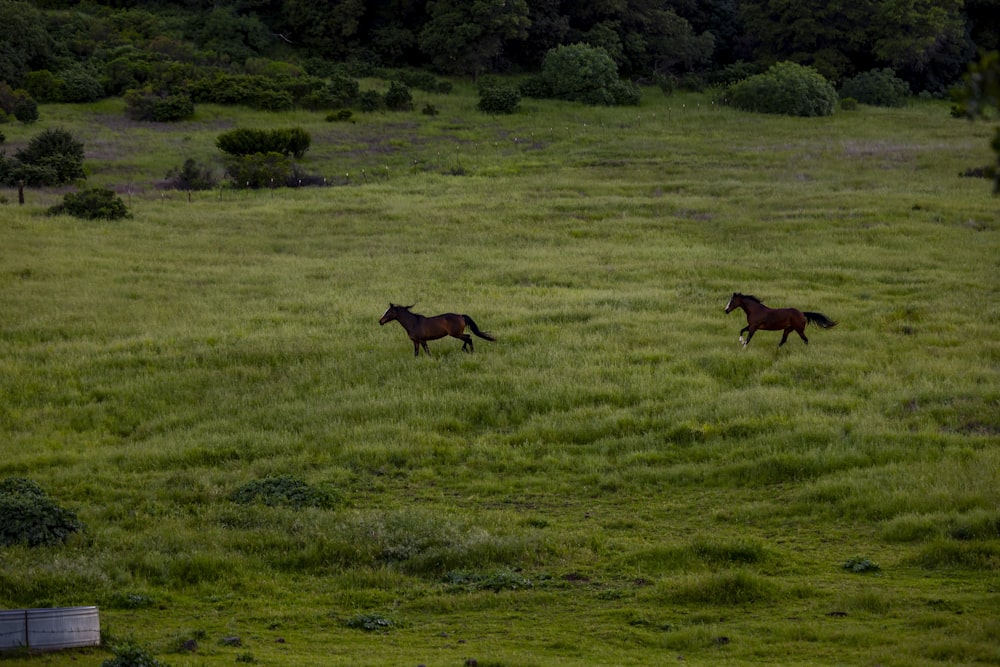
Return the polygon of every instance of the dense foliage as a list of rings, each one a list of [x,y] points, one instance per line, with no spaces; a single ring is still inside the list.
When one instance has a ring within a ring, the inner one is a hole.
[[[84,148],[83,144],[66,131],[61,129],[50,129],[42,132],[31,139],[26,147],[17,150],[12,158],[7,158],[0,154],[0,182],[12,185],[22,181],[28,186],[42,186],[63,184],[86,177],[83,168]]]
[[[630,0],[618,3],[574,3],[549,0],[500,0],[369,3],[362,2],[316,3],[306,0],[222,0],[211,3],[171,0],[155,3],[0,0],[0,81],[29,90],[38,101],[84,101],[155,83],[154,94],[187,92],[195,102],[232,100],[266,109],[286,109],[304,99],[303,86],[319,92],[334,63],[350,62],[356,75],[380,67],[430,68],[447,74],[470,75],[516,71],[537,72],[551,49],[579,43],[604,50],[625,78],[658,76],[679,79],[693,73],[701,76],[742,60],[770,65],[785,60],[813,67],[837,85],[860,73],[889,67],[916,92],[942,93],[960,76],[976,52],[1000,47],[1000,13],[995,0],[951,0],[900,4],[878,0],[845,3],[814,0],[789,4],[783,0],[712,0],[696,3],[673,0]],[[223,80],[212,81],[191,74],[191,69],[213,69]]]
[[[95,187],[76,193],[68,193],[64,195],[63,202],[48,209],[48,215],[59,215],[66,214],[77,218],[94,220],[98,219],[111,220],[117,220],[132,217],[127,207],[123,200],[113,191],[105,188]]]
[[[300,159],[308,150],[311,142],[310,134],[301,128],[291,128],[271,129],[239,128],[219,135],[215,145],[226,154],[234,156],[244,156],[263,153],[275,153],[285,156],[293,156]]]
[[[860,74],[845,81],[840,91],[840,97],[845,98],[852,98],[861,103],[877,106],[892,107],[904,106],[910,94],[909,84],[899,78],[888,68],[878,69]]]
[[[802,116],[822,116],[831,114],[836,107],[837,95],[832,85],[814,69],[789,62],[774,64],[767,72],[750,77],[730,87],[728,95],[732,106],[747,111]]]
[[[594,105],[620,105],[639,104],[639,90],[632,84],[620,79],[616,64],[605,49],[581,44],[553,48],[544,58],[541,74],[522,89],[525,94],[534,97],[548,97],[579,102]]]
[[[60,507],[47,495],[37,483],[30,479],[17,477],[9,477],[0,481],[0,546],[9,546],[22,543],[32,547],[62,543],[72,534],[81,530],[83,526],[72,511]]]

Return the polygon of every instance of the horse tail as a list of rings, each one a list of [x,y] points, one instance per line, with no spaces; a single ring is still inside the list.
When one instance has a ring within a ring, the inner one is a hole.
[[[807,320],[815,323],[822,328],[831,328],[837,325],[837,322],[831,320],[823,314],[815,312],[803,312]]]
[[[491,334],[487,332],[482,332],[478,327],[474,320],[468,315],[463,314],[462,316],[466,324],[475,335],[489,341],[496,341],[496,338]]]

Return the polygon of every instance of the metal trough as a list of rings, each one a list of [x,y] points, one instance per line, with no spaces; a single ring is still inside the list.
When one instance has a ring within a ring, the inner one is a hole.
[[[0,610],[0,650],[23,648],[35,650],[53,650],[100,645],[100,626],[97,606],[81,607],[21,609],[15,610]]]

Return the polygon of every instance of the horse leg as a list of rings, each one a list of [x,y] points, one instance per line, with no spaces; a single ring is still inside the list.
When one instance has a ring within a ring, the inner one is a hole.
[[[789,333],[794,330],[794,327],[789,327],[784,329],[783,335],[779,343],[779,347],[783,346],[786,343]]]
[[[414,350],[414,355],[415,357],[419,356],[419,352],[420,342],[416,339],[412,339]]]
[[[755,328],[747,327],[748,332],[745,340],[743,344],[744,349],[749,343],[756,330]]]
[[[804,343],[808,345],[808,338],[805,336],[804,331],[804,326],[802,329],[798,329],[797,332],[800,337],[803,341]]]
[[[749,325],[740,330],[739,335],[739,342],[745,344],[743,336],[744,333],[748,332],[750,328]],[[748,338],[746,342],[750,342]]]
[[[463,334],[457,337],[463,341],[462,351],[467,351],[471,353],[474,352],[474,347],[472,339],[468,334]]]
[[[420,343],[424,350],[427,356],[430,356],[430,353],[426,340],[421,340]]]

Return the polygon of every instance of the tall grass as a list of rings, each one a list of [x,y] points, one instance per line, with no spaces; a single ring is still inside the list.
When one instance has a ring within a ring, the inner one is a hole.
[[[85,137],[89,183],[114,187],[129,199],[134,218],[109,224],[43,216],[59,191],[29,192],[27,206],[5,205],[0,223],[0,476],[29,476],[80,517],[87,529],[63,547],[5,549],[0,560],[0,605],[99,604],[112,637],[135,637],[162,653],[178,651],[178,635],[203,637],[197,660],[221,665],[249,652],[262,663],[295,664],[659,664],[680,654],[695,664],[987,661],[995,654],[999,484],[995,274],[1000,220],[988,183],[957,174],[989,160],[988,128],[954,121],[940,102],[806,119],[753,116],[714,106],[700,96],[664,97],[652,90],[638,109],[620,110],[526,100],[522,114],[498,118],[478,115],[472,87],[426,98],[441,114],[362,114],[354,125],[324,123],[323,114],[275,115],[205,106],[192,123],[152,126],[125,121],[120,103],[45,107],[36,127],[4,127],[11,150],[45,127],[64,127]],[[154,184],[188,157],[219,165],[213,138],[232,126],[304,126],[314,138],[305,166],[338,186],[257,191],[160,192]],[[453,338],[430,342],[432,356],[416,358],[401,327],[376,323],[389,302],[415,303],[418,313],[466,312],[499,338],[467,356]],[[778,333],[761,331],[745,350],[736,341],[743,319],[722,309],[736,290],[757,295],[768,304],[823,312],[841,324],[777,348]],[[328,509],[235,504],[233,492],[256,480],[286,475],[334,493]],[[876,576],[844,572],[843,562],[860,554],[881,563]],[[383,634],[347,626],[351,618],[391,618]],[[104,655],[76,654],[65,660],[99,665]],[[926,600],[964,610],[960,623]],[[243,648],[220,645],[239,633]]]

